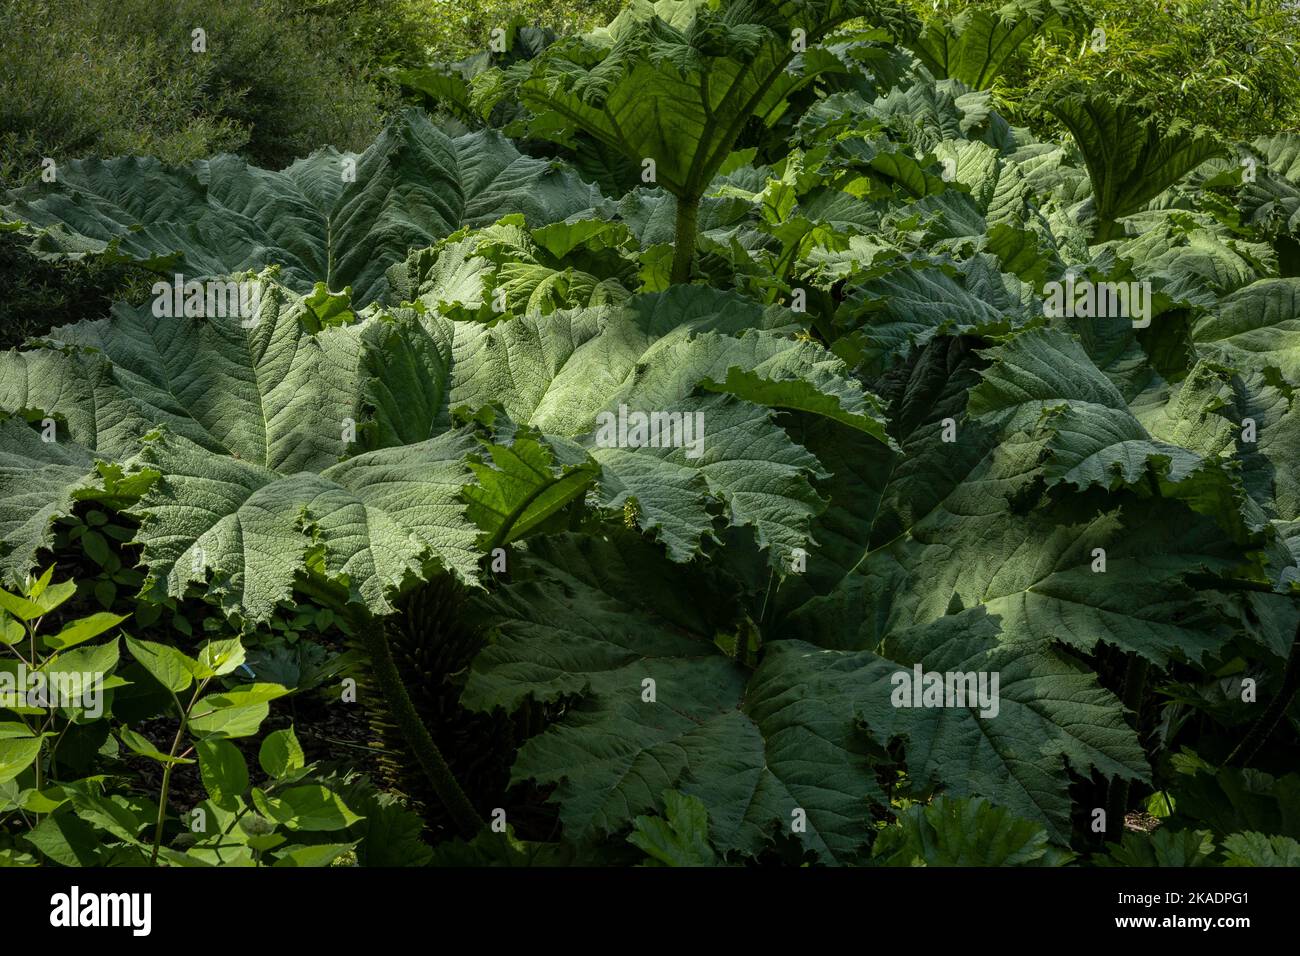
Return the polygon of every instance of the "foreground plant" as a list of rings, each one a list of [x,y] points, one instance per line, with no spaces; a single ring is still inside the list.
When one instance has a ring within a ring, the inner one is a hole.
[[[0,659],[0,709],[17,719],[0,723],[0,825],[11,837],[4,858],[13,863],[29,862],[19,846],[62,865],[119,864],[324,866],[357,849],[365,832],[358,817],[335,791],[321,784],[318,767],[307,764],[292,729],[270,733],[261,741],[259,761],[268,782],[252,787],[243,757],[232,741],[257,735],[273,701],[290,692],[273,683],[230,684],[225,678],[247,668],[240,640],[210,641],[193,657],[172,646],[119,634],[105,642],[102,637],[127,619],[107,611],[72,618],[65,610],[79,590],[73,580],[54,582],[52,566],[39,577],[28,577],[17,594],[0,589],[0,637],[9,654]],[[111,773],[85,773],[87,744],[100,750],[101,760],[115,754],[150,761],[163,769],[156,800],[119,789]],[[159,693],[168,698],[176,728],[169,747],[156,744],[113,710],[123,690],[130,696],[125,712],[138,714],[143,696]],[[196,807],[176,808],[171,787],[175,770],[197,764],[209,799]],[[355,834],[346,842],[324,843],[318,834]],[[396,823],[391,808],[375,809],[387,826]],[[123,640],[130,658],[120,656]]]
[[[102,611],[64,622],[56,631],[42,633],[42,623],[74,595],[77,586],[72,580],[53,583],[54,565],[37,577],[27,576],[17,594],[0,588],[0,642],[7,649],[0,661],[0,709],[19,719],[0,724],[0,786],[6,788],[5,800],[13,808],[26,806],[15,781],[31,769],[33,805],[27,805],[38,822],[42,813],[40,791],[55,769],[60,744],[72,733],[73,739],[93,724],[109,719],[113,689],[126,683],[113,675],[118,665],[118,640],[82,646],[120,625],[127,618]]]

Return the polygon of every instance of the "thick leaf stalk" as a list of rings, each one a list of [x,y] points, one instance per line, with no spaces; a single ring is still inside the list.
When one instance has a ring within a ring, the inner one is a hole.
[[[443,804],[461,836],[470,839],[482,829],[483,822],[458,782],[418,713],[395,661],[383,626],[368,613],[348,604],[341,586],[312,577],[303,577],[298,580],[298,587],[310,597],[344,616],[367,653],[373,677],[402,736],[438,798]]]
[[[384,629],[377,622],[369,621],[358,631],[368,652],[373,675],[388,702],[390,710],[402,735],[410,747],[434,791],[443,803],[461,835],[467,839],[471,838],[483,828],[483,822],[453,775],[445,759],[418,714],[395,663]]]
[[[671,273],[672,284],[683,284],[689,282],[696,244],[698,231],[699,197],[692,198],[679,198],[677,202],[674,243],[674,255]]]

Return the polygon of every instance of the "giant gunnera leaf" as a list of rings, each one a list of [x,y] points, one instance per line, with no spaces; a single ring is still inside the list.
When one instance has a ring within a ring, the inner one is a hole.
[[[825,350],[769,328],[790,318],[732,294],[684,286],[661,294],[638,296],[617,307],[559,311],[487,327],[475,322],[450,323],[426,313],[404,319],[405,365],[390,360],[379,379],[402,381],[403,389],[384,398],[406,441],[424,437],[433,418],[413,416],[411,395],[441,395],[448,382],[450,407],[500,405],[512,420],[585,450],[600,467],[597,503],[611,510],[633,509],[638,525],[661,540],[674,560],[687,560],[713,537],[716,523],[753,527],[775,566],[808,541],[809,522],[825,504],[811,483],[822,472],[815,458],[785,435],[773,409],[796,409],[839,422],[879,443],[887,442],[877,399],[847,375],[845,365]],[[656,439],[647,426],[657,420],[687,442]],[[644,416],[638,433],[634,414]]]
[[[1046,107],[1069,130],[1082,153],[1092,186],[1092,210],[1096,219],[1092,241],[1102,242],[1124,235],[1119,219],[1136,212],[1195,168],[1223,150],[1210,130],[1178,121],[1163,130],[1154,117],[1140,107],[1098,95],[1063,95],[1052,98]]]
[[[491,646],[477,658],[464,698],[474,708],[516,707],[529,695],[539,700],[578,699],[562,722],[525,745],[515,766],[514,778],[559,784],[555,795],[569,837],[584,842],[618,831],[659,803],[661,791],[674,788],[701,798],[710,809],[710,833],[719,849],[754,852],[779,828],[827,861],[851,861],[866,838],[867,807],[881,795],[864,762],[870,744],[901,738],[917,783],[940,783],[956,794],[979,794],[1045,826],[1058,839],[1068,833],[1068,799],[1061,769],[1145,779],[1144,757],[1118,703],[1086,671],[1028,640],[1000,636],[996,617],[978,609],[896,633],[879,652],[818,647],[778,627],[762,636],[756,669],[745,666],[753,632],[743,609],[721,599],[729,585],[697,570],[671,571],[644,548],[574,537],[534,543],[512,583],[481,604],[495,630]],[[899,709],[896,676],[923,665],[926,670],[998,674],[993,707],[983,710],[978,700],[954,709]]]
[[[663,808],[662,792],[674,789],[701,799],[709,809],[709,834],[721,852],[756,853],[778,832],[792,833],[808,850],[827,862],[855,860],[868,835],[870,802],[883,799],[866,758],[866,741],[856,727],[852,674],[833,656],[797,641],[781,645],[780,655],[753,671],[722,651],[718,639],[737,628],[737,608],[726,581],[698,567],[669,565],[654,549],[624,534],[604,540],[574,534],[532,542],[511,584],[481,603],[495,630],[492,644],[475,662],[464,697],[474,708],[515,707],[527,696],[546,701],[577,698],[562,723],[524,744],[513,777],[555,784],[566,839],[588,843],[628,828],[637,815]]]
[[[805,571],[782,580],[769,632],[844,652],[875,675],[876,692],[860,694],[863,723],[881,745],[899,740],[914,785],[981,797],[1046,827],[1055,840],[1069,833],[1069,771],[1086,778],[1093,771],[1121,779],[1146,779],[1151,770],[1117,700],[1076,657],[1109,645],[1162,666],[1218,653],[1232,636],[1232,623],[1206,592],[1206,579],[1235,571],[1246,558],[1212,514],[1196,514],[1173,495],[1179,483],[1220,462],[1191,449],[1157,444],[1075,339],[1061,332],[1040,329],[1021,333],[1002,345],[979,353],[959,338],[937,338],[894,374],[885,389],[891,434],[900,449],[893,458],[868,451],[856,438],[820,421],[791,431],[835,475],[824,487],[832,503],[813,523],[820,546],[807,554]],[[901,709],[887,698],[888,675],[918,667],[925,672],[999,675],[999,705],[995,714],[972,707]],[[1170,495],[1151,496],[1147,475]],[[1143,476],[1126,487],[1126,468]]]
[[[1066,0],[1017,0],[995,10],[966,9],[949,22],[941,19],[930,20],[910,47],[936,78],[954,78],[977,90],[987,89],[1022,45],[1038,35],[1060,29],[1080,18],[1080,10]]]
[[[41,348],[1,356],[0,408],[13,417],[4,423],[0,481],[17,482],[16,469],[37,469],[41,492],[9,497],[0,516],[6,566],[13,576],[24,573],[48,538],[48,524],[80,497],[111,495],[108,479],[149,488],[134,506],[150,588],[173,596],[201,583],[230,610],[260,619],[291,594],[295,576],[311,568],[349,584],[354,598],[378,613],[390,609],[388,594],[435,562],[470,582],[483,548],[520,537],[595,484],[594,506],[613,512],[635,511],[639,525],[662,540],[672,558],[687,561],[723,525],[751,526],[775,563],[809,542],[809,521],[825,504],[811,483],[822,473],[816,458],[786,436],[775,409],[797,409],[841,423],[887,447],[878,404],[826,350],[771,329],[782,315],[713,289],[685,289],[631,299],[625,306],[555,312],[491,327],[406,308],[356,319],[345,298],[323,290],[301,297],[266,279],[247,279],[259,289],[257,314],[246,320],[157,317],[151,307],[116,309],[113,318],[55,329]]]
[[[569,144],[579,132],[642,166],[645,181],[660,184],[677,198],[677,230],[673,281],[687,281],[694,249],[699,201],[751,120],[770,126],[782,117],[792,96],[826,74],[844,70],[839,60],[818,45],[835,27],[861,17],[879,38],[911,33],[916,23],[905,9],[889,0],[820,0],[768,3],[727,0],[721,3],[635,4],[604,33],[578,37],[553,45],[533,63],[527,78],[518,86],[521,100],[535,114],[528,127],[531,134]]]
[[[385,269],[404,260],[409,249],[426,245],[465,226],[486,225],[509,213],[522,213],[533,227],[559,221],[602,202],[598,191],[570,172],[521,154],[510,141],[494,130],[449,137],[421,112],[408,111],[395,118],[371,147],[359,155],[325,148],[279,172],[253,167],[235,156],[224,155],[171,169],[152,159],[130,157],[74,161],[59,168],[56,181],[18,189],[0,210],[6,219],[23,222],[22,233],[34,237],[33,250],[41,255],[72,256],[97,255],[195,279],[278,264],[282,283],[301,293],[321,281],[333,292],[349,287],[359,305],[381,298],[386,290]]]
[[[356,598],[377,611],[388,608],[385,593],[433,559],[468,581],[476,575],[475,528],[458,493],[473,476],[463,459],[477,444],[466,429],[444,429],[420,442],[355,455],[357,421],[363,417],[367,369],[363,359],[378,321],[308,330],[326,295],[299,297],[268,281],[257,281],[260,307],[254,321],[155,317],[150,307],[116,309],[113,318],[56,329],[47,348],[3,355],[3,408],[55,421],[55,442],[43,443],[39,459],[32,438],[22,434],[9,448],[26,448],[52,478],[56,473],[76,489],[74,465],[103,460],[156,478],[131,510],[140,518],[139,540],[149,575],[146,590],[180,596],[191,582],[201,584],[228,609],[255,619],[267,617],[312,560],[329,576],[349,582]],[[5,545],[29,560],[40,515],[28,509],[22,535]],[[5,501],[11,515],[24,509],[21,501]]]

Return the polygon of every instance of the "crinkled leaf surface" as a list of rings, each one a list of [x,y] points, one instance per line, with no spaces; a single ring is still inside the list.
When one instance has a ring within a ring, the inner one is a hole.
[[[172,169],[152,159],[81,160],[61,166],[56,184],[38,184],[15,192],[10,203],[1,207],[6,218],[25,222],[37,252],[58,255],[100,255],[198,279],[279,264],[285,285],[301,293],[321,281],[333,292],[350,286],[359,304],[380,298],[386,291],[385,269],[405,259],[407,251],[448,235],[465,225],[486,225],[510,212],[522,212],[534,226],[557,221],[601,203],[601,195],[571,172],[554,169],[546,162],[523,155],[497,131],[481,131],[452,138],[417,111],[406,111],[394,120],[369,149],[358,155],[325,148],[279,172],[252,167],[237,157],[225,155]]]
[[[714,630],[734,626],[729,604],[708,575],[667,564],[650,546],[622,536],[611,540],[566,536],[533,541],[517,581],[482,603],[495,626],[494,643],[476,659],[464,698],[474,708],[512,707],[529,694],[542,701],[574,696],[579,700],[564,721],[523,746],[513,775],[554,784],[567,837],[584,842],[624,829],[636,815],[662,808],[662,793],[672,788],[701,799],[709,809],[710,836],[720,851],[756,852],[776,827],[788,827],[795,809],[804,809],[808,823],[800,842],[825,860],[852,859],[865,839],[870,798],[881,798],[855,726],[853,699],[839,692],[826,654],[808,645],[790,644],[785,666],[765,664],[752,676],[714,644]],[[649,681],[653,681],[653,702],[645,700]]]
[[[754,526],[775,562],[807,541],[809,520],[823,505],[810,480],[821,472],[815,458],[786,437],[772,408],[806,408],[884,440],[879,404],[824,350],[768,330],[782,318],[736,296],[704,289],[682,289],[612,308],[558,312],[490,327],[407,310],[322,325],[320,291],[301,297],[261,279],[257,321],[159,318],[148,308],[119,308],[111,319],[55,329],[46,348],[4,356],[12,371],[1,394],[6,411],[65,422],[57,456],[29,429],[6,423],[22,463],[37,455],[46,478],[63,491],[54,503],[27,495],[5,503],[16,572],[43,542],[47,519],[65,509],[92,454],[159,478],[135,508],[151,586],[173,596],[201,583],[228,609],[261,618],[291,594],[294,577],[311,566],[348,583],[354,596],[376,612],[389,609],[387,594],[434,560],[466,580],[476,577],[477,542],[525,534],[581,493],[599,468],[599,503],[617,509],[635,497],[642,527],[658,530],[678,561],[697,553],[721,512],[731,524]],[[629,409],[677,415],[656,448],[598,439],[599,413]],[[471,425],[453,427],[453,411],[489,407],[536,431],[521,444],[497,442],[483,459]]]

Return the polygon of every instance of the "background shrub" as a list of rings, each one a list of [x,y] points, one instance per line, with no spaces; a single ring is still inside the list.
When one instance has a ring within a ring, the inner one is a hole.
[[[236,152],[258,165],[279,169],[324,144],[358,150],[369,144],[396,102],[396,91],[378,75],[384,63],[424,55],[424,38],[406,0],[330,0],[314,3],[297,0],[173,0],[42,0],[6,3],[0,4],[4,56],[0,58],[0,190],[36,181],[45,156],[60,162],[89,156],[150,155],[174,165],[222,152]],[[29,257],[18,239],[0,235],[0,347],[7,348],[51,327],[104,313],[113,298],[130,298],[131,270],[97,264],[52,265]],[[193,53],[191,31],[200,26],[206,33],[207,53]]]
[[[454,60],[487,48],[492,27],[504,27],[514,16],[521,16],[530,26],[547,27],[559,33],[581,32],[609,23],[624,4],[624,0],[465,0],[412,0],[415,15],[423,17],[427,23],[427,41],[431,51],[430,60]]]
[[[1300,127],[1300,4],[1278,0],[1163,0],[1134,3],[1129,0],[1077,0],[1092,24],[1106,31],[1104,49],[1094,49],[1091,35],[1048,37],[1029,43],[995,87],[1002,109],[1018,117],[1020,104],[1066,83],[1085,84],[1094,91],[1125,98],[1141,99],[1166,121],[1181,118],[1193,123],[1211,124],[1225,137],[1243,139]],[[968,8],[998,9],[1007,0],[909,0],[922,18],[951,18]]]

